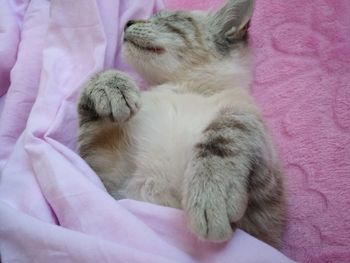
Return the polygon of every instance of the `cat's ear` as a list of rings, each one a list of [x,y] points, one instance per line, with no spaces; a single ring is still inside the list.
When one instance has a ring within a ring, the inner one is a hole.
[[[255,0],[228,0],[227,3],[212,16],[210,26],[211,31],[214,37],[214,40],[220,50],[224,50],[230,48],[235,41],[245,38],[247,31],[249,22],[251,17],[253,13],[254,5]]]

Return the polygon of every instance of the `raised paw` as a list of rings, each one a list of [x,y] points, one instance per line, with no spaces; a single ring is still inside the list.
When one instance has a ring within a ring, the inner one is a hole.
[[[86,109],[99,117],[106,117],[117,122],[124,122],[131,118],[138,110],[140,106],[140,93],[135,83],[126,74],[113,70],[108,70],[96,75],[89,81],[85,87],[79,102],[79,108]]]

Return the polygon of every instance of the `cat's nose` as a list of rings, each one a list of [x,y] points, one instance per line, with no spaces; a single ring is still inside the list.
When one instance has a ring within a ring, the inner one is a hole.
[[[134,24],[138,22],[135,20],[129,20],[126,24],[124,28],[124,31],[129,27]]]

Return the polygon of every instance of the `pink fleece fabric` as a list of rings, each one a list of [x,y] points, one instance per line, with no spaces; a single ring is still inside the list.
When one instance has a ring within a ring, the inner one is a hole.
[[[8,19],[16,21],[14,28],[20,31],[20,37],[12,38],[13,44],[7,46],[7,52],[1,54],[17,55],[15,61],[9,59],[3,72],[10,73],[10,83],[7,94],[0,99],[1,116],[0,121],[0,167],[1,171],[0,192],[0,246],[1,262],[149,262],[293,262],[278,251],[238,229],[230,241],[218,244],[200,241],[187,230],[183,211],[130,200],[117,201],[108,195],[98,177],[76,153],[77,121],[76,104],[81,84],[94,72],[115,67],[133,73],[120,59],[121,33],[127,20],[146,18],[164,6],[160,0],[103,0],[54,0],[50,1],[34,0],[28,2],[18,1],[1,2],[0,11],[6,4],[11,3]]]
[[[250,37],[255,59],[255,80],[253,86],[253,94],[261,108],[278,147],[283,164],[287,181],[289,210],[289,220],[285,235],[284,253],[299,262],[350,262],[350,109],[350,0],[295,0],[291,1],[271,0],[256,0],[256,7],[250,30]],[[188,9],[198,8],[203,9],[213,5],[217,6],[222,0],[191,1],[179,0],[168,0],[167,4],[172,8],[177,9],[184,7]]]

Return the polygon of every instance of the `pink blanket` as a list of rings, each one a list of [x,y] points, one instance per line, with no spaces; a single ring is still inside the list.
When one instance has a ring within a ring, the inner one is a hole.
[[[255,13],[251,26],[250,34],[255,55],[255,78],[253,93],[262,109],[279,149],[288,183],[289,215],[288,227],[286,231],[284,252],[292,258],[300,262],[350,262],[350,108],[350,0],[283,0],[257,0]],[[196,8],[204,9],[223,1],[221,0],[192,1],[180,0],[168,0],[168,4],[175,9],[180,5],[189,9]]]
[[[6,48],[0,55],[8,59],[1,61],[1,76],[8,76],[1,84],[3,93],[8,89],[6,96],[1,98],[2,111],[0,123],[0,156],[1,174],[0,197],[0,244],[1,262],[182,262],[292,262],[279,252],[239,230],[229,242],[218,244],[199,241],[187,230],[182,212],[178,210],[129,200],[116,201],[108,195],[97,176],[75,152],[77,128],[76,103],[80,84],[95,71],[113,67],[129,70],[120,60],[121,31],[127,19],[147,17],[163,6],[160,0],[131,1],[125,0],[54,0],[50,1],[34,0],[31,1],[1,1],[0,11],[6,10],[7,17],[1,17],[0,46]]]

